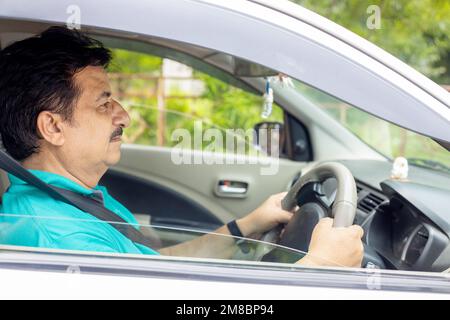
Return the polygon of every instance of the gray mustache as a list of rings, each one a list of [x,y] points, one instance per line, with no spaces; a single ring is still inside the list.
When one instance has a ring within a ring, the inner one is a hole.
[[[123,132],[123,128],[122,127],[118,127],[112,134],[110,139],[112,140],[113,139],[119,136],[122,136]]]

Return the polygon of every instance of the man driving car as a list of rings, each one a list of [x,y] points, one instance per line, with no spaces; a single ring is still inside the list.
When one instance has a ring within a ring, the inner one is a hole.
[[[53,27],[36,36],[14,43],[0,52],[0,129],[3,145],[7,152],[38,178],[51,185],[97,199],[108,209],[132,225],[138,224],[131,212],[111,196],[105,187],[97,184],[108,169],[120,160],[121,135],[130,122],[129,116],[123,107],[113,97],[106,70],[111,58],[111,52],[100,43],[79,32],[60,27]],[[96,219],[91,215],[65,202],[60,201],[13,175],[9,175],[11,186],[4,195],[0,211],[12,215],[26,215],[32,217],[22,224],[15,224],[14,233],[4,235],[10,244],[27,246],[103,252],[189,256],[211,256],[221,258],[229,257],[234,244],[233,238],[219,239],[212,234],[199,237],[191,241],[158,250],[133,242],[109,224],[87,224],[80,221]],[[332,219],[327,218],[320,221],[314,230],[308,254],[297,263],[310,266],[323,265],[359,267],[363,258],[362,230],[358,225],[345,228],[332,228]],[[216,230],[213,234],[236,235],[247,237],[262,234],[291,219],[293,213],[282,210],[281,201],[285,194],[281,193],[270,197],[258,208],[246,216]],[[8,223],[8,217],[2,217]]]

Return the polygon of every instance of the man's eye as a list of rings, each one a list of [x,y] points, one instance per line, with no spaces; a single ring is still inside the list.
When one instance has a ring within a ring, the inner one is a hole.
[[[106,110],[110,108],[111,106],[111,102],[106,102],[106,103],[100,106],[101,111],[102,110]]]

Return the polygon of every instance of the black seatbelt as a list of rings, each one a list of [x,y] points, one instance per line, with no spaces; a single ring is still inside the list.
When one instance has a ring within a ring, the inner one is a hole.
[[[72,205],[102,221],[109,223],[113,227],[130,240],[138,244],[151,248],[152,244],[141,232],[129,224],[122,218],[115,213],[105,207],[100,203],[94,199],[71,191],[53,186],[46,183],[35,176],[0,148],[0,168],[46,193],[56,199]]]

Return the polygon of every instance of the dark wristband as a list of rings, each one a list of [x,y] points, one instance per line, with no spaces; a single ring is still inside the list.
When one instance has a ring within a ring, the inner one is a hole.
[[[233,220],[227,224],[227,227],[230,233],[234,237],[235,242],[243,253],[247,255],[250,251],[250,248],[247,242],[244,238],[244,236],[238,226],[236,220]]]
[[[233,220],[227,224],[227,227],[231,235],[235,237],[244,238],[244,236],[238,226],[236,220]]]

